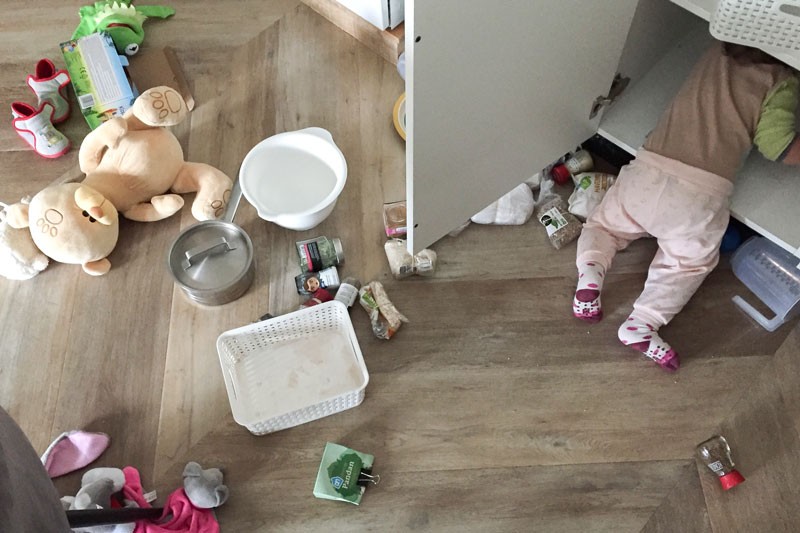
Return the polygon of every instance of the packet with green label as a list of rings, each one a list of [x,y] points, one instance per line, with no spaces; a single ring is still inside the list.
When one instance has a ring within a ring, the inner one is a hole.
[[[343,501],[359,505],[367,484],[370,483],[377,484],[381,477],[371,475],[374,456],[356,451],[338,444],[328,442],[325,447],[313,492],[316,498]]]

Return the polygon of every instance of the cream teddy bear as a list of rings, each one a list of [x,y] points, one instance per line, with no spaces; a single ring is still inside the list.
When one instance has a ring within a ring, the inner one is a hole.
[[[207,164],[186,162],[180,144],[175,135],[166,128],[180,123],[188,114],[187,106],[178,92],[168,87],[156,87],[143,92],[123,116],[110,119],[88,134],[82,143],[79,152],[79,167],[86,175],[83,183],[93,188],[106,198],[128,219],[139,221],[156,221],[169,217],[181,209],[184,203],[180,194],[197,192],[192,207],[192,214],[198,220],[208,220],[220,217],[232,187],[232,180],[219,170]]]
[[[36,246],[32,239],[30,232],[26,229],[13,228],[6,219],[8,205],[0,204],[0,276],[13,280],[26,280],[35,276],[40,272],[47,268],[49,263],[48,259]],[[25,204],[30,204],[30,198],[22,199]]]
[[[111,266],[107,257],[117,244],[119,224],[117,211],[112,203],[97,191],[81,183],[66,183],[46,188],[33,197],[30,204],[20,203],[8,207],[7,223],[14,229],[29,228],[33,242],[37,248],[49,258],[63,263],[80,264],[84,271],[92,275],[101,275],[107,273]]]

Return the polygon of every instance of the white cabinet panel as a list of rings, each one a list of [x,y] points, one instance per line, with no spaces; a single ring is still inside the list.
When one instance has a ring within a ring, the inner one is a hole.
[[[420,1],[406,0],[407,121],[407,193],[409,204],[409,246],[414,252],[428,246],[558,157],[595,133],[597,124],[588,117],[593,99],[608,93],[638,0],[518,0],[499,3],[486,0],[452,0]]]

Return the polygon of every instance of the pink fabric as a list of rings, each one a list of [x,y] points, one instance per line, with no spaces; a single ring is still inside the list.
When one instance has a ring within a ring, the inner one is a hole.
[[[668,323],[684,306],[718,262],[720,243],[729,222],[728,199],[732,190],[732,183],[721,177],[641,149],[636,160],[622,169],[618,178],[601,203],[588,218],[578,242],[577,263],[596,262],[608,269],[616,253],[634,240],[649,235],[657,238],[659,247],[650,267],[644,290],[634,304],[634,314],[653,324],[656,329]]]
[[[110,437],[103,433],[92,433],[78,430],[62,434],[50,445],[42,458],[44,466],[51,478],[61,476],[87,466],[95,460],[103,453],[110,443]]]
[[[207,509],[200,509],[193,506],[183,488],[179,488],[170,494],[164,506],[164,513],[158,523],[144,520],[137,521],[134,533],[219,533],[220,529],[213,512]],[[123,471],[126,481],[123,492],[125,498],[136,502],[140,507],[147,508],[152,507],[144,498],[139,473],[134,467],[125,467]]]

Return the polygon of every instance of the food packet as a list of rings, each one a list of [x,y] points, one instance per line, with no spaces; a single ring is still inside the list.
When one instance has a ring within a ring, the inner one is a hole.
[[[575,190],[568,199],[569,211],[580,219],[585,220],[600,203],[607,192],[615,182],[616,176],[610,174],[599,172],[587,172],[574,175]]]
[[[536,219],[545,227],[550,242],[557,250],[577,239],[582,230],[582,224],[574,215],[569,212],[567,204],[553,189],[553,182],[551,178],[542,182],[540,197],[534,212]]]
[[[401,313],[396,308],[389,299],[382,284],[377,281],[373,281],[359,289],[359,302],[362,307],[367,313],[370,319],[373,332],[377,338],[388,340],[393,336],[404,322],[408,322],[408,319]]]
[[[384,247],[390,267],[390,269],[395,279],[403,279],[414,275],[431,276],[435,271],[437,255],[435,251],[429,249],[425,249],[413,256],[408,252],[405,241],[401,239],[390,239],[385,243]]]

